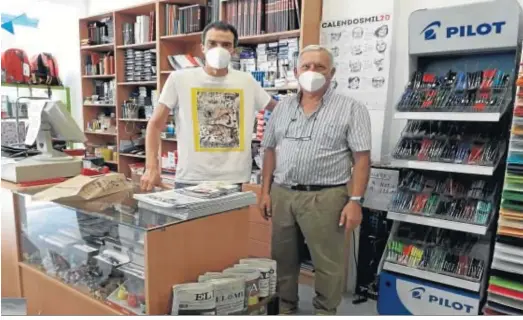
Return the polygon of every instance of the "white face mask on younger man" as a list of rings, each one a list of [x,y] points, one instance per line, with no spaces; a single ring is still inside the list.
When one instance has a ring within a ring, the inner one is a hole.
[[[313,92],[317,91],[322,88],[325,84],[326,83],[326,79],[324,75],[320,73],[312,71],[308,71],[304,72],[300,75],[298,80],[300,85],[302,89],[308,92]]]
[[[231,54],[225,49],[221,47],[217,47],[207,50],[205,55],[206,63],[211,67],[215,69],[223,69],[227,68],[231,59]]]

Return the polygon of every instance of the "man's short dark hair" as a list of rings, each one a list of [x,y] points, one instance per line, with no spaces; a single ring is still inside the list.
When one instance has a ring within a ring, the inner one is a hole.
[[[206,35],[209,30],[214,29],[222,31],[229,31],[233,33],[234,37],[234,44],[233,42],[234,47],[237,47],[238,43],[238,33],[235,27],[232,25],[228,23],[221,21],[216,21],[209,24],[204,28],[202,36],[202,42],[205,46]]]

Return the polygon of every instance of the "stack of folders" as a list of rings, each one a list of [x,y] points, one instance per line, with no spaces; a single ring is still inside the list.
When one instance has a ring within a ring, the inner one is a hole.
[[[155,193],[145,194],[135,194],[134,197],[138,202],[138,207],[144,209],[162,214],[183,220],[188,220],[211,215],[218,213],[237,209],[249,206],[256,203],[256,195],[252,192],[240,192],[231,187],[224,188],[222,187],[213,189],[205,187],[196,186],[183,189],[169,190]]]

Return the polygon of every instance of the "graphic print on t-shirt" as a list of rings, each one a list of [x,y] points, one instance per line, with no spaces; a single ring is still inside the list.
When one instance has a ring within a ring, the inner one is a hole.
[[[224,89],[192,88],[192,113],[195,151],[200,152],[213,152],[244,151],[244,101],[243,90],[239,89]]]

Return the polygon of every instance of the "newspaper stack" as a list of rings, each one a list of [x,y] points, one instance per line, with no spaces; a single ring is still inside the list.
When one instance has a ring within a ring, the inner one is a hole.
[[[134,197],[138,202],[138,207],[151,211],[170,216],[178,219],[185,220],[202,217],[218,213],[237,209],[251,205],[256,203],[256,195],[252,192],[241,192],[237,191],[237,187],[229,186],[224,186],[213,188],[202,185],[183,189],[169,190],[155,193],[145,194],[135,194]]]

